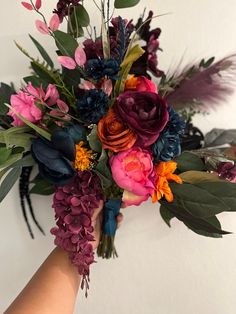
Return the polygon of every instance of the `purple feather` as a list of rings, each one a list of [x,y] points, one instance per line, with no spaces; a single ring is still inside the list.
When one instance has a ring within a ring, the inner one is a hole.
[[[173,92],[172,92],[166,97],[169,104],[171,104],[176,110],[180,110],[192,105],[200,105],[198,109],[207,109],[214,108],[221,103],[226,101],[229,96],[232,95],[235,90],[236,82],[236,54],[233,54],[224,58],[208,67],[200,67],[200,69],[196,66],[197,71],[190,77],[188,79],[187,71],[191,66],[185,68],[180,74],[174,75],[174,80],[178,82],[178,84]]]

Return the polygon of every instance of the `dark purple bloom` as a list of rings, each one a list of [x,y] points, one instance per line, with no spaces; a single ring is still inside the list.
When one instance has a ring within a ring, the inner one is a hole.
[[[72,232],[75,233],[79,233],[82,227],[83,228],[87,228],[89,227],[91,223],[91,219],[88,215],[81,213],[80,215],[76,215],[68,214],[68,215],[64,217],[64,222],[68,225],[68,229]]]
[[[59,0],[57,4],[57,8],[52,12],[55,13],[59,16],[61,23],[65,17],[69,15],[69,7],[71,6],[75,6],[79,4],[80,0]]]
[[[136,133],[138,137],[138,145],[145,147],[147,147],[154,143],[158,138],[161,132],[164,128],[169,118],[166,101],[159,95],[155,93],[145,92],[125,92],[118,97],[114,108],[116,112],[124,123],[126,123],[128,127]]]
[[[229,181],[233,183],[236,183],[236,164],[233,162],[222,162],[218,167],[217,171],[220,177],[224,178],[224,179]]]

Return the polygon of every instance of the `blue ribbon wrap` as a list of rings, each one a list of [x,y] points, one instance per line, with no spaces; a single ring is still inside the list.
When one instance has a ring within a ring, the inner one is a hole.
[[[109,200],[105,202],[103,210],[103,233],[108,236],[114,236],[117,228],[117,215],[119,214],[121,206],[121,200],[117,200],[119,199],[115,200]]]

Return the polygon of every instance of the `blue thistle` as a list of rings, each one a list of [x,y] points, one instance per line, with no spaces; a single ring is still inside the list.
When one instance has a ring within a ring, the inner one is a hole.
[[[181,151],[181,144],[180,135],[184,133],[185,127],[185,123],[179,115],[173,108],[169,107],[168,109],[169,115],[169,120],[165,128],[157,140],[152,146],[152,149],[154,158],[154,162],[162,161],[166,162],[171,160],[177,156],[180,155]]]
[[[87,62],[86,69],[87,75],[97,81],[98,81],[106,76],[110,79],[115,80],[117,79],[117,76],[120,68],[118,62],[114,59],[92,59]]]
[[[109,99],[107,95],[104,91],[95,89],[90,89],[92,90],[87,91],[83,97],[83,98],[77,101],[77,107],[80,118],[85,122],[90,124],[91,123],[97,124],[100,119],[105,115],[108,110],[109,106]]]

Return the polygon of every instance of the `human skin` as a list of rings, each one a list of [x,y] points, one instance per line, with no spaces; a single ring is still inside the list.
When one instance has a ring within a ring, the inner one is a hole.
[[[76,268],[73,266],[68,258],[68,254],[63,250],[57,247],[52,252],[34,275],[27,285],[4,313],[5,314],[72,314],[74,309],[77,295],[80,285],[81,278]],[[99,207],[95,211],[93,217],[94,234],[95,240],[92,244],[94,249],[96,249],[99,242],[101,231],[101,211],[103,207],[103,203],[101,202]],[[117,218],[118,226],[121,222],[122,216],[120,213]]]

